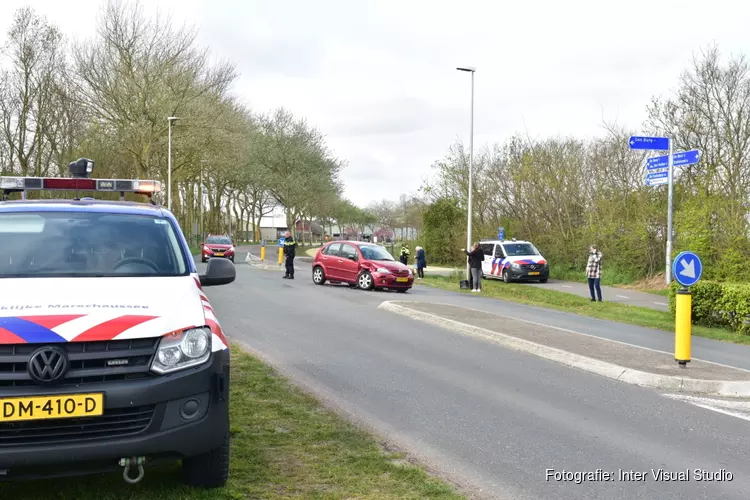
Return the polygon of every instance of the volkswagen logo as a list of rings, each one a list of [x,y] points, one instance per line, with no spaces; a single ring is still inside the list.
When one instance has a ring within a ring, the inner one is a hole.
[[[64,377],[68,370],[69,364],[66,352],[57,347],[51,346],[46,346],[35,351],[31,356],[28,365],[28,371],[31,379],[39,383],[48,383],[56,381]]]

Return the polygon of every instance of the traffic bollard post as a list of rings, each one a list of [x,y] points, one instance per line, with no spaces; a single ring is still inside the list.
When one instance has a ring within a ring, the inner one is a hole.
[[[266,246],[262,245],[260,251],[260,260],[263,261],[265,260],[265,247]]]
[[[690,361],[691,351],[691,323],[692,301],[692,295],[689,289],[684,286],[676,292],[675,335],[675,359],[681,368],[686,368],[686,363]]]
[[[278,264],[281,265],[282,265],[283,261],[283,248],[279,248],[278,259]]]

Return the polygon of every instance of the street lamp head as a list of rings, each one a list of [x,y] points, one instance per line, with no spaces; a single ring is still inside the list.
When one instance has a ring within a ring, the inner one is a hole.
[[[167,117],[168,121],[172,121],[181,119],[181,117]]]
[[[476,69],[477,68],[468,66],[466,67],[457,67],[456,69],[460,71],[471,72],[473,72],[472,73],[476,71]]]

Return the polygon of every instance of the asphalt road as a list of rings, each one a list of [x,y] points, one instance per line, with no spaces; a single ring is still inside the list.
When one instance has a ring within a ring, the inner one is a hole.
[[[627,385],[401,317],[375,308],[384,300],[423,300],[461,304],[586,332],[626,337],[633,342],[667,340],[659,332],[484,298],[419,287],[405,295],[385,292],[365,292],[340,286],[315,286],[306,270],[298,272],[294,281],[283,280],[279,272],[258,270],[239,263],[237,281],[232,285],[205,289],[230,339],[242,342],[301,385],[315,392],[320,398],[422,460],[428,467],[484,498],[543,499],[746,499],[750,481],[750,421],[646,389]],[[650,469],[675,472],[697,469],[732,473],[732,481],[657,481]],[[693,356],[747,363],[747,349],[695,342]],[[577,473],[601,470],[615,473],[613,481],[558,481],[547,478],[547,469]],[[619,479],[618,470],[647,472],[644,480]]]
[[[669,311],[668,298],[659,295],[613,287],[601,286],[604,301],[633,305],[663,311]],[[532,286],[564,292],[583,297],[590,297],[590,292],[587,283],[583,283],[551,279],[546,283],[514,283],[508,286]],[[248,251],[257,256],[260,255],[260,245],[242,247],[242,251],[237,253],[243,261]],[[266,248],[268,259],[275,261],[279,247],[271,245]],[[433,272],[428,266],[426,274],[450,275],[451,271],[447,269]],[[303,262],[306,256],[301,255]]]

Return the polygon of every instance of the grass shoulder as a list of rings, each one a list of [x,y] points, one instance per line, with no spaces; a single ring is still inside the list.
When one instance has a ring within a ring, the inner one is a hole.
[[[498,281],[482,280],[483,295],[509,301],[558,310],[596,318],[674,332],[674,318],[671,313],[647,308],[610,302],[592,303],[590,299],[563,292],[515,283],[506,284]],[[750,336],[743,336],[729,330],[692,325],[692,335],[743,344],[750,344]],[[426,276],[420,283],[425,285],[460,292],[456,278],[437,276]]]
[[[144,481],[134,486],[125,484],[120,473],[89,477],[25,482],[23,486],[0,482],[0,498],[13,498],[17,500],[163,500],[169,498],[185,500],[235,500],[251,498],[343,498],[400,499],[414,498],[456,499],[463,498],[448,485],[405,461],[403,455],[384,451],[375,439],[324,408],[313,398],[305,394],[264,364],[235,345],[232,351],[231,418],[232,434],[230,482],[226,488],[210,491],[190,489],[179,484],[179,467],[147,467]]]

